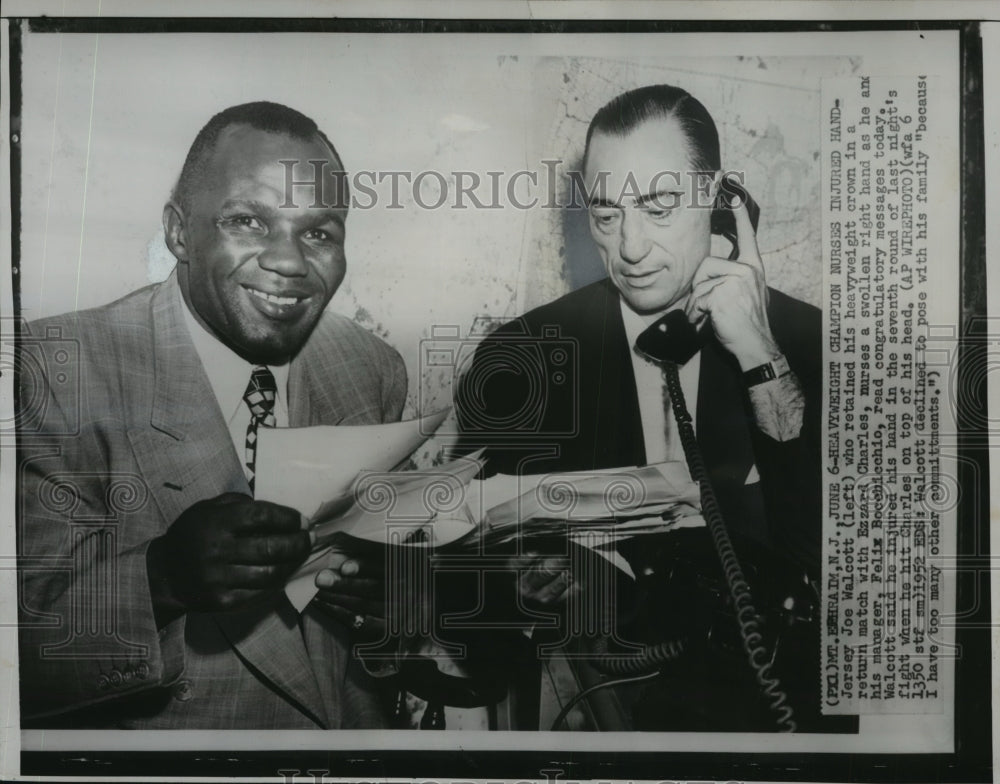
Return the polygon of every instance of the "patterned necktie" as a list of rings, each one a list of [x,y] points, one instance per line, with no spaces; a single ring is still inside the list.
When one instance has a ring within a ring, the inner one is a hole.
[[[274,412],[275,397],[277,389],[275,378],[266,366],[258,366],[253,369],[250,380],[244,395],[244,399],[251,413],[251,421],[247,428],[245,458],[249,474],[249,485],[252,492],[254,488],[257,436],[258,426],[274,427],[276,423]]]

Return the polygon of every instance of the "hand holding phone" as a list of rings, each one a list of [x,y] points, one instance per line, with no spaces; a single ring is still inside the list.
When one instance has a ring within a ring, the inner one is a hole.
[[[735,233],[734,250],[728,259],[711,256],[705,258],[695,273],[685,315],[698,328],[709,325],[724,348],[734,355],[744,371],[765,363],[781,353],[769,326],[767,315],[768,294],[763,264],[757,244],[754,218],[759,211],[747,193],[732,179],[724,179],[720,185],[720,201],[716,212],[728,210],[731,214],[733,229]],[[713,215],[713,230],[717,228],[725,235],[730,221],[723,216]]]

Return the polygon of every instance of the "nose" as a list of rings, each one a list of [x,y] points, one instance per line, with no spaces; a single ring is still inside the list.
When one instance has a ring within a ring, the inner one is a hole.
[[[265,247],[258,255],[258,262],[262,269],[274,272],[285,277],[302,277],[308,275],[308,266],[297,238],[287,232],[275,232],[267,238]]]
[[[650,251],[652,244],[647,236],[639,210],[631,209],[625,209],[621,224],[620,245],[619,253],[622,259],[628,263],[635,264],[641,261]]]

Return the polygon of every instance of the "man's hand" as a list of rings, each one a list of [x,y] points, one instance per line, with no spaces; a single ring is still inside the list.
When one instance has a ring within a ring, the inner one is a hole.
[[[738,361],[744,372],[773,360],[782,353],[772,334],[767,317],[768,296],[763,265],[746,205],[735,196],[733,206],[740,253],[735,262],[710,256],[704,260],[694,276],[691,295],[686,308],[688,319],[696,323],[707,317],[718,340]],[[798,379],[791,373],[768,383],[751,387],[749,393],[756,423],[761,431],[780,443],[797,438],[801,431],[804,413],[804,397]]]
[[[247,604],[280,590],[288,578],[304,560],[310,551],[310,535],[301,527],[301,516],[296,510],[264,501],[255,501],[243,494],[228,493],[192,505],[177,518],[164,535],[152,541],[147,551],[147,567],[157,624],[161,628],[184,612],[227,611]]]
[[[508,562],[509,568],[516,570],[518,576],[517,583],[519,597],[529,607],[556,607],[564,604],[573,593],[581,590],[580,584],[574,580],[569,571],[567,558],[563,556],[546,556],[533,553],[528,553],[513,557]]]
[[[695,274],[686,311],[689,320],[697,325],[707,317],[718,340],[739,362],[744,371],[768,362],[781,353],[770,329],[766,310],[768,298],[764,270],[752,224],[745,204],[735,196],[733,210],[737,229],[739,257],[734,261],[711,256],[704,260]]]
[[[326,612],[365,639],[383,639],[386,628],[386,617],[390,611],[387,606],[386,547],[343,536],[334,542],[334,557],[330,567],[316,573],[315,584],[319,590],[313,601]],[[405,595],[400,589],[392,592],[395,598]]]

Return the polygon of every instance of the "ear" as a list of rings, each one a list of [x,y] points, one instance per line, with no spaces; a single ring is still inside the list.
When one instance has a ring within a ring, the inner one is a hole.
[[[162,220],[164,231],[165,241],[169,250],[179,262],[185,262],[189,260],[184,214],[182,209],[174,200],[170,200],[163,207]]]

